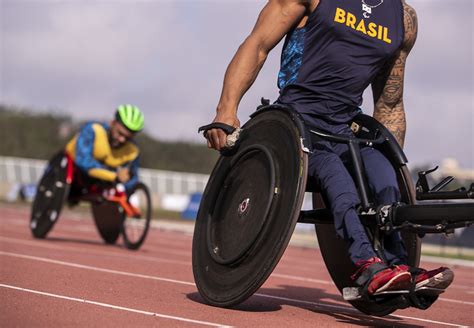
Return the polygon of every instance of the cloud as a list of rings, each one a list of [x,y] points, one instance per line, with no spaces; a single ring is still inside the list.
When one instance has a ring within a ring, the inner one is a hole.
[[[184,1],[106,0],[37,1],[1,0],[0,102],[41,109],[60,108],[78,118],[108,119],[114,107],[119,103],[132,102],[144,109],[148,131],[162,139],[179,139],[203,141],[196,131],[197,127],[212,120],[220,93],[225,70],[237,48],[251,30],[265,1],[209,0]],[[474,167],[473,148],[473,36],[472,16],[473,4],[470,0],[439,1],[410,1],[418,13],[420,27],[418,41],[408,61],[405,91],[408,125],[406,150],[411,162],[438,161],[447,156],[457,157],[464,166]],[[259,102],[261,95],[274,100],[278,95],[276,82],[281,45],[272,52],[256,82],[243,99],[239,111],[239,117],[243,123]],[[372,112],[371,101],[368,97],[363,106],[367,114]]]

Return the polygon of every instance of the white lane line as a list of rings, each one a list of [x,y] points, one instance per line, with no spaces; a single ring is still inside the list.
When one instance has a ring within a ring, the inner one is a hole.
[[[47,243],[43,241],[24,240],[15,238],[5,237],[0,236],[0,241],[2,241],[24,245],[37,247],[49,249],[61,250],[65,250],[72,251],[78,253],[84,253],[102,255],[121,258],[125,258],[128,260],[134,259],[135,260],[145,260],[155,262],[163,262],[188,266],[191,263],[188,261],[184,261],[165,259],[157,257],[142,255],[133,254],[131,257],[129,254],[110,252],[91,249],[87,249],[68,246],[60,246],[56,243]],[[104,248],[114,246],[108,246],[104,245]]]
[[[158,277],[112,270],[99,268],[72,263],[62,261],[58,261],[45,258],[13,253],[3,252],[0,251],[0,255],[3,255],[28,259],[56,264],[69,266],[78,268],[105,272],[122,275],[168,282],[185,285],[195,285],[194,283],[190,282]],[[324,304],[308,301],[296,299],[281,297],[266,294],[256,293],[253,295],[273,299],[283,300],[295,303],[315,306],[323,309],[326,308],[338,309],[357,314],[364,317],[371,317],[361,313],[357,310],[350,307],[338,306],[336,305]],[[466,327],[461,325],[443,322],[434,321],[415,317],[393,315],[394,318],[401,318],[424,322],[437,323],[449,326],[462,327]],[[461,303],[470,305],[474,303],[468,302]]]
[[[195,286],[195,284],[191,282],[186,282],[173,279],[164,278],[160,277],[141,274],[120,271],[91,266],[68,262],[39,257],[26,255],[22,254],[0,251],[0,255],[26,259],[31,260],[54,264],[72,267],[81,269],[85,269],[94,271],[103,272],[132,277],[148,279],[187,285]]]
[[[322,284],[334,285],[333,281],[330,280],[316,279],[309,278],[291,275],[281,274],[273,272],[270,277],[284,278],[285,279],[301,281],[309,282],[313,283]],[[460,289],[469,294],[470,294],[474,293],[474,291],[468,291],[473,289],[474,285],[452,285],[448,288]],[[453,301],[453,300],[451,300],[443,298],[439,298],[439,300]],[[281,268],[280,264],[277,266]],[[467,302],[467,304],[472,304],[468,302]],[[454,301],[455,302],[461,302],[459,301]]]
[[[49,249],[66,250],[70,250],[76,252],[84,253],[83,250],[73,247],[63,246],[61,247],[38,241],[32,241],[0,236],[0,241],[4,240],[5,241],[19,244],[30,245]],[[314,283],[318,284],[333,285],[333,282],[329,280],[315,279],[291,275],[281,274],[273,272],[270,277],[272,277]],[[182,261],[163,259],[149,256],[139,255],[135,255],[131,258],[137,260],[139,259],[156,262],[166,262],[175,264],[186,265],[186,266],[190,265],[189,261]],[[115,253],[93,250],[88,250],[86,252],[115,257],[131,259],[128,255],[124,255]],[[449,299],[441,297],[437,300],[447,302],[474,305],[473,302],[462,301]],[[472,286],[456,285],[452,285],[448,288],[462,289],[465,293],[472,293],[472,291],[468,291],[474,287]]]
[[[466,305],[474,306],[474,302],[464,301],[452,299],[446,298],[440,298],[437,300],[442,300],[442,301],[454,303]]]
[[[439,264],[443,264],[452,266],[456,265],[458,266],[462,266],[470,268],[474,268],[474,261],[470,260],[455,259],[449,258],[435,257],[421,254],[421,262],[424,263],[429,262],[427,263]]]
[[[187,257],[190,258],[191,256],[191,252],[172,250],[171,247],[173,244],[179,247],[183,246],[189,240],[183,241],[177,240],[177,238],[170,238],[163,238],[163,234],[159,233],[161,234],[153,240],[148,240],[141,248],[147,251],[153,251],[162,252],[165,248],[167,254]],[[90,232],[95,234],[97,230],[93,227],[82,225],[77,225],[73,228],[69,227],[61,227],[60,234],[59,238],[66,240],[69,238],[77,240],[77,232],[81,232],[88,233]],[[90,238],[94,238],[94,236],[87,235],[84,239],[87,238],[90,240]],[[97,244],[100,244],[101,240],[97,235]],[[18,232],[14,228],[9,230],[11,231]],[[151,239],[149,234],[147,239]],[[5,229],[1,228],[5,231]],[[24,226],[23,224],[20,225]]]
[[[393,315],[393,317],[403,319],[413,319],[418,320],[429,323],[438,324],[444,325],[457,327],[462,328],[468,328],[471,326],[455,324],[438,321],[427,319],[417,319],[412,317],[400,315]]]
[[[174,316],[141,310],[125,307],[110,304],[72,297],[44,292],[25,288],[9,285],[4,284],[0,284],[0,287],[31,293],[40,295],[45,296],[82,303],[94,305],[102,307],[109,308],[151,316],[180,321],[202,325],[208,326],[219,327],[232,327],[226,325],[215,323],[184,318],[185,317]]]
[[[173,244],[177,245],[181,245],[188,242],[191,243],[192,239],[188,235],[184,235],[181,231],[164,229],[158,227],[155,228],[151,227],[150,231],[155,231],[159,233],[159,235],[153,242],[159,245],[162,244],[169,245]],[[67,235],[67,237],[71,236],[77,238],[77,232],[80,231],[86,233],[91,233],[96,236],[100,239],[97,234],[97,230],[94,225],[93,221],[85,222],[86,223],[81,222],[80,224],[60,225],[57,230],[62,236]],[[15,219],[2,218],[1,222],[3,231],[11,225],[27,227],[29,224]],[[169,232],[174,233],[172,237],[169,237],[162,232],[166,233]],[[8,229],[11,231],[18,232],[18,230],[14,229]],[[145,245],[149,245],[150,241],[145,244]],[[8,222],[8,226],[4,224]],[[87,237],[92,237],[88,235]]]
[[[332,281],[317,279],[308,278],[296,276],[289,275],[283,274],[273,273],[272,272],[271,277],[275,277],[280,278],[293,280],[302,281],[314,283],[323,284],[333,285],[333,283]]]
[[[361,317],[374,318],[373,316],[366,315],[353,308],[344,306],[333,305],[327,304],[323,304],[315,302],[299,300],[289,298],[270,295],[255,293],[254,296],[276,299],[290,302],[304,304],[314,306],[320,308],[335,309],[357,314]],[[390,318],[397,319],[402,319],[400,318],[406,319],[425,322],[433,323],[442,325],[458,327],[467,328],[468,326],[432,320],[414,317],[398,315],[390,315],[385,318],[390,319]],[[378,318],[382,320],[384,318]]]

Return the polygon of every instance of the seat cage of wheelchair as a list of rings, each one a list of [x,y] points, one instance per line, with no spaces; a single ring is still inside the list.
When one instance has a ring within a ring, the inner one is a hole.
[[[426,233],[452,233],[453,229],[467,227],[474,223],[474,201],[463,203],[458,202],[450,203],[439,201],[454,200],[474,200],[474,183],[467,189],[463,187],[450,191],[441,191],[455,178],[447,177],[430,189],[427,179],[427,175],[435,171],[437,167],[430,170],[419,172],[416,187],[416,200],[423,201],[438,201],[434,202],[411,204],[397,203],[379,207],[370,202],[370,194],[363,168],[363,164],[360,153],[360,146],[374,147],[381,150],[389,159],[393,166],[405,166],[408,161],[403,151],[391,133],[381,124],[373,118],[363,114],[358,114],[351,123],[356,136],[352,137],[330,134],[312,127],[306,127],[301,124],[297,124],[306,140],[302,140],[302,145],[308,152],[312,151],[311,142],[321,140],[347,144],[354,172],[353,176],[358,192],[360,200],[359,214],[364,224],[369,225],[377,224],[380,229],[385,231],[400,230],[407,230],[417,233],[422,236]],[[333,224],[332,214],[328,208],[302,211],[298,223],[327,224]],[[259,109],[253,116],[260,111],[280,109],[281,110],[289,110],[285,106],[273,105]],[[319,192],[318,186],[308,180],[307,187],[307,192]],[[295,112],[291,111],[292,115],[300,116]]]

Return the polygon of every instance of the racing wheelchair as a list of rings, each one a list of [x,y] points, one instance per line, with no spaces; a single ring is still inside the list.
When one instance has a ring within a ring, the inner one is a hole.
[[[193,240],[192,257],[194,278],[199,292],[207,304],[222,307],[231,307],[239,304],[255,293],[270,275],[286,249],[297,222],[314,224],[319,245],[325,264],[334,283],[347,301],[361,312],[371,315],[383,316],[410,306],[426,309],[435,301],[442,290],[427,289],[415,294],[414,289],[370,297],[349,278],[356,268],[349,258],[346,243],[336,235],[331,212],[324,207],[324,196],[320,193],[316,183],[307,178],[308,155],[311,151],[312,139],[348,144],[354,170],[354,178],[361,202],[357,212],[379,257],[384,259],[383,240],[385,234],[396,230],[400,231],[408,253],[408,265],[416,267],[420,264],[421,238],[425,233],[448,233],[457,228],[469,226],[474,222],[474,202],[458,203],[425,202],[431,200],[462,199],[474,199],[474,185],[468,190],[461,188],[454,191],[441,191],[453,178],[447,178],[433,188],[429,188],[427,175],[433,171],[420,172],[417,184],[413,184],[404,153],[390,132],[372,117],[360,114],[353,120],[352,127],[355,134],[354,138],[328,134],[305,126],[298,113],[285,106],[275,104],[271,105],[263,103],[243,127],[235,145],[221,153],[205,189],[197,217]],[[400,203],[379,207],[372,202],[359,151],[361,145],[377,148],[387,157],[396,171],[401,197]],[[305,192],[312,192],[314,209],[302,212],[301,208]],[[234,133],[234,128],[218,123],[214,123],[200,128],[203,132],[211,128],[222,128],[228,135]]]
[[[35,238],[45,238],[59,218],[63,205],[67,202],[71,205],[75,205],[82,201],[90,203],[95,224],[104,242],[108,244],[115,244],[119,236],[122,235],[125,247],[132,250],[136,250],[143,244],[149,229],[152,212],[152,207],[150,193],[146,185],[140,182],[135,185],[130,191],[126,192],[124,186],[119,184],[114,186],[97,183],[84,183],[84,179],[79,170],[75,168],[73,160],[64,151],[60,151],[49,161],[42,177],[37,187],[37,192],[32,205],[30,225],[31,232]]]

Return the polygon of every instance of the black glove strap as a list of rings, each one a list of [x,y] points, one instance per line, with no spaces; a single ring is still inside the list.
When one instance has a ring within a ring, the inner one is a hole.
[[[216,122],[203,126],[199,127],[198,132],[204,131],[204,133],[211,129],[220,129],[224,131],[227,135],[232,134],[236,129],[236,128],[230,125],[224,123]]]
[[[356,283],[360,286],[366,286],[364,285],[371,281],[372,277],[376,275],[376,273],[377,273],[388,268],[387,264],[381,263],[375,263],[366,268],[365,270],[361,275],[356,281]]]

